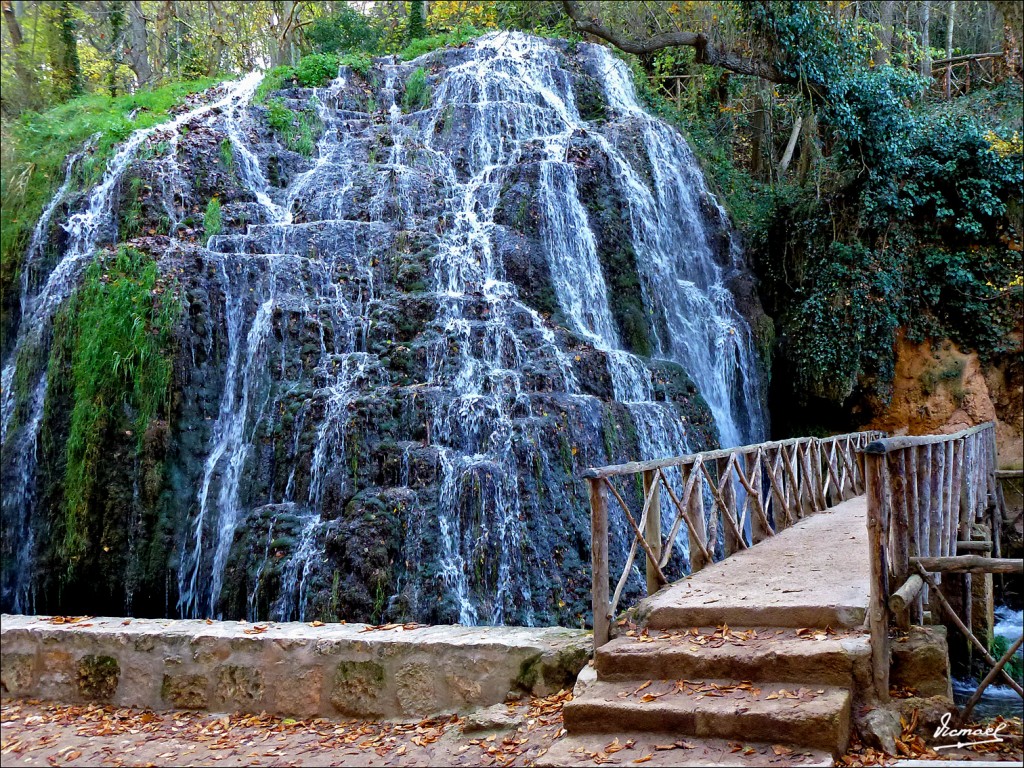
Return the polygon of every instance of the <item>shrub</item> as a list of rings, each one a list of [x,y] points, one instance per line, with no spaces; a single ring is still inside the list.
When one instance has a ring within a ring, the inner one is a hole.
[[[406,83],[406,88],[403,100],[403,107],[406,112],[412,112],[422,110],[429,104],[430,96],[430,89],[426,79],[426,72],[423,67],[419,67],[411,74]]]
[[[298,63],[295,69],[295,76],[300,85],[304,87],[320,87],[326,85],[337,76],[339,67],[339,58],[332,54],[310,54],[302,58]]]
[[[222,223],[221,204],[216,196],[210,199],[206,208],[204,216],[204,231],[207,237],[212,237],[221,233],[223,229]]]

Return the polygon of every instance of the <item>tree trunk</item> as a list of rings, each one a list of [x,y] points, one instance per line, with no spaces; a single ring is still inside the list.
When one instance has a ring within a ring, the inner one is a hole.
[[[1020,79],[1023,75],[1021,43],[1024,36],[1024,9],[1017,0],[996,0],[995,4],[997,9],[1002,16],[1003,24],[1003,70],[1006,76],[1014,76]]]
[[[922,14],[921,21],[921,36],[922,58],[920,65],[920,72],[921,76],[929,80],[931,79],[931,58],[929,49],[930,43],[930,0],[922,0],[921,9]]]
[[[784,176],[792,160],[797,141],[799,137],[803,121],[801,117],[797,117],[794,122],[790,137],[778,169],[778,175],[780,179]]]
[[[946,60],[952,59],[954,23],[956,8],[956,0],[950,0],[947,19],[946,48]],[[945,95],[947,99],[951,98],[952,90],[952,64],[947,64],[945,79]]]
[[[802,144],[798,167],[798,183],[801,185],[805,184],[810,172],[817,149],[817,123],[813,111],[804,122],[802,128]]]
[[[880,48],[875,58],[877,66],[883,66],[889,62],[892,47],[893,29],[893,12],[894,0],[884,0],[879,4],[880,24],[880,31],[879,38]]]
[[[751,145],[750,164],[751,174],[756,178],[761,178],[763,171],[763,147],[766,128],[765,112],[766,108],[766,100],[763,89],[759,89],[755,97],[756,101],[756,107],[751,116]]]
[[[148,36],[146,22],[142,9],[140,0],[132,0],[128,4],[128,15],[129,19],[128,34],[128,46],[127,51],[130,67],[136,75],[138,87],[151,83],[153,79],[153,74],[148,53]]]
[[[23,48],[24,40],[21,28],[15,11],[10,0],[4,0],[0,6],[12,45],[15,75],[23,91],[19,100],[24,106],[34,103],[36,95],[36,81],[33,70],[29,64],[26,52]]]
[[[75,97],[83,93],[80,63],[77,48],[77,37],[70,3],[65,0],[51,8],[51,26],[48,44],[50,61],[53,71],[54,86],[59,100],[64,101]]]

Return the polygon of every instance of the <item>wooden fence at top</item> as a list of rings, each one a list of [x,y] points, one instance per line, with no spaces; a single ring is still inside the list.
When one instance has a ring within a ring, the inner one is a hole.
[[[676,549],[675,543],[685,524],[689,547],[690,573],[740,550],[754,545],[802,518],[865,492],[862,448],[884,433],[863,432],[824,438],[804,438],[765,443],[665,459],[589,469],[582,474],[589,484],[592,533],[592,593],[595,648],[609,641],[611,624],[639,550],[645,559],[648,595],[667,582],[665,571]],[[617,502],[632,533],[630,550],[611,597],[608,548],[609,528],[609,496]],[[643,502],[638,515],[634,514],[615,481],[620,477],[642,476]],[[667,537],[662,536],[661,490],[669,497],[673,514]],[[674,487],[665,474],[679,472]]]
[[[930,598],[933,611],[943,610],[994,669],[967,703],[962,716],[966,718],[987,684],[1000,675],[1020,694],[1022,689],[1001,669],[1020,645],[1020,640],[999,663],[970,631],[970,585],[967,581],[964,603],[965,621],[958,616],[941,592],[942,573],[952,579],[952,574],[1024,572],[1024,563],[1001,558],[999,492],[995,474],[996,454],[994,424],[990,422],[952,435],[884,438],[866,446],[864,453],[868,509],[868,528],[871,565],[871,590],[868,615],[871,638],[873,681],[876,695],[883,701],[889,697],[890,623],[902,630],[923,622],[925,604]],[[982,522],[990,523],[991,540],[972,541],[973,525]],[[995,557],[984,557],[973,553],[990,551]]]

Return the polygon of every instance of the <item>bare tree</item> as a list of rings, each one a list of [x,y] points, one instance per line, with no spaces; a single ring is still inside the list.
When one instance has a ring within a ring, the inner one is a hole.
[[[127,53],[129,66],[135,74],[139,87],[148,84],[153,80],[153,72],[150,62],[148,50],[148,35],[145,18],[141,4],[141,0],[131,0],[127,5],[129,19]]]
[[[920,76],[930,79],[931,75],[930,34],[929,26],[930,24],[930,0],[922,0],[921,7],[921,36],[922,58],[920,64]]]

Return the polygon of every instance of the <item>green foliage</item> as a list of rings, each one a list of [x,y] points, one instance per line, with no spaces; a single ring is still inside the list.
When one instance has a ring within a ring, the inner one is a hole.
[[[214,196],[209,201],[205,211],[203,224],[205,233],[207,237],[215,236],[221,233],[223,228],[222,223],[221,205],[218,198]]]
[[[339,61],[337,56],[330,54],[309,54],[300,60],[295,69],[295,79],[304,87],[321,87],[327,84],[337,76],[339,67]]]
[[[253,103],[258,105],[266,102],[267,96],[271,93],[293,85],[297,82],[295,68],[287,65],[280,65],[269,70],[265,74],[254,94]]]
[[[172,83],[160,88],[114,97],[99,93],[83,96],[43,112],[24,112],[15,120],[3,122],[2,137],[3,162],[0,177],[0,301],[0,333],[6,334],[9,328],[9,314],[17,305],[19,291],[18,276],[23,256],[36,221],[63,179],[62,168],[67,158],[91,136],[98,134],[96,146],[83,166],[88,172],[82,184],[97,180],[117,145],[134,130],[165,121],[171,108],[183,101],[186,96],[214,85],[216,79]]]
[[[226,138],[221,141],[219,148],[219,159],[222,166],[229,171],[233,169],[234,165],[234,155],[233,146],[230,139]]]
[[[432,51],[443,48],[461,46],[484,34],[485,32],[471,25],[462,25],[451,31],[413,40],[397,55],[404,61],[409,61]]]
[[[1024,656],[1018,651],[1007,663],[1004,668],[1011,678],[1019,682],[1024,681]],[[1009,638],[1001,635],[993,635],[990,645],[989,651],[993,658],[999,659],[1003,657],[1009,649],[1012,642]]]
[[[419,67],[408,78],[403,99],[403,109],[407,112],[414,112],[424,109],[429,105],[430,97],[430,88],[426,78],[426,72],[423,67]]]
[[[268,124],[281,138],[287,148],[307,157],[312,156],[315,151],[317,140],[323,129],[321,121],[313,110],[295,111],[287,107],[281,99],[274,98],[267,101],[268,117]]]
[[[318,19],[306,29],[305,36],[317,52],[338,54],[361,51],[370,54],[379,52],[382,38],[382,32],[371,23],[369,17],[344,4],[339,10],[330,16]]]
[[[981,124],[969,116],[921,108],[899,118],[898,135],[885,139],[886,116],[865,116],[861,122],[874,123],[829,160],[839,170],[835,189],[825,196],[810,188],[777,197],[772,219],[756,238],[763,291],[770,312],[782,317],[788,352],[802,390],[841,403],[859,382],[885,399],[893,375],[895,330],[904,326],[912,340],[950,338],[963,348],[977,350],[984,360],[1011,350],[1012,332],[1019,315],[1020,257],[1006,245],[1016,237],[1006,217],[1007,205],[1024,183],[1020,153],[995,152]],[[865,142],[858,152],[848,150],[855,142]]]
[[[64,529],[59,551],[71,569],[88,547],[87,510],[95,490],[98,467],[111,431],[128,415],[138,451],[149,424],[166,405],[172,376],[171,333],[181,309],[179,301],[160,284],[156,265],[150,257],[129,248],[120,248],[115,255],[97,258],[87,269],[83,283],[62,309],[55,325],[55,337],[50,362],[50,377],[69,376],[69,372],[60,366],[61,351],[69,352],[73,400],[67,443],[64,489]]]
[[[407,36],[410,42],[418,40],[426,36],[424,0],[410,0],[408,7],[407,30]]]

